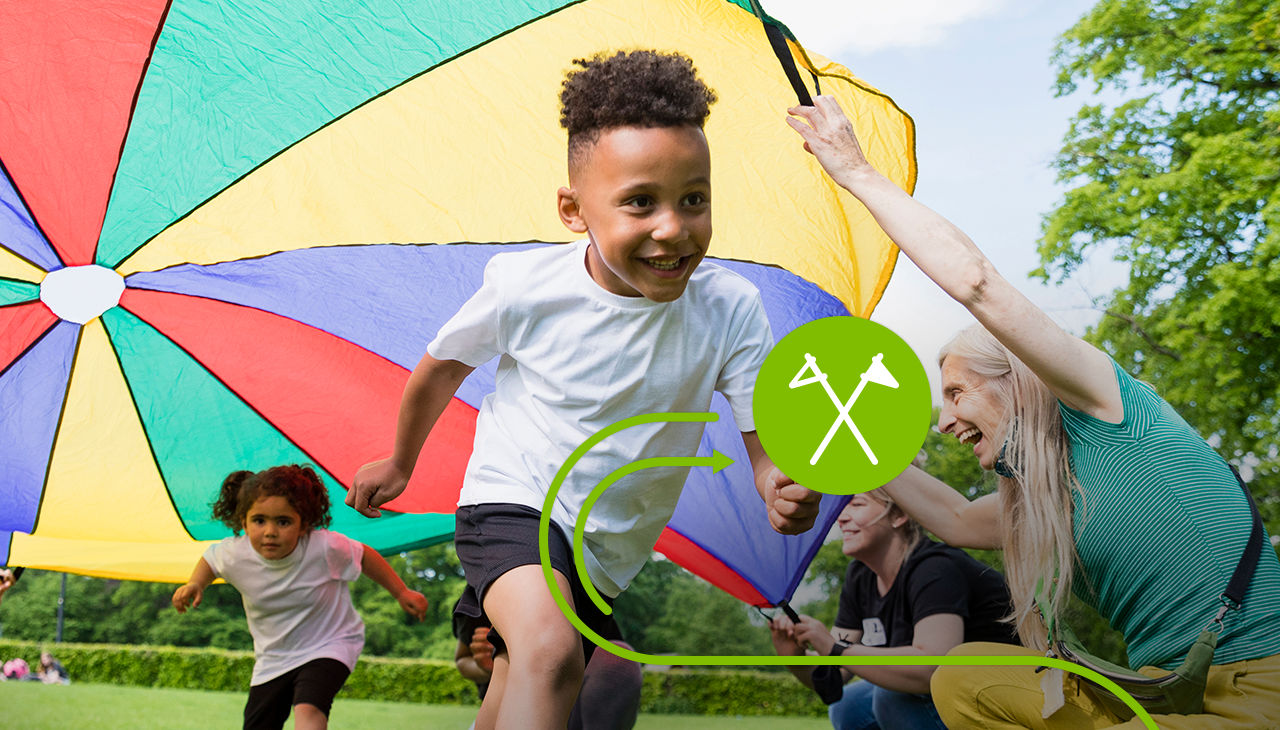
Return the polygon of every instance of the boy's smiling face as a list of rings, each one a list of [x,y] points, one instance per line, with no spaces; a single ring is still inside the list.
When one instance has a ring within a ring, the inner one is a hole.
[[[571,231],[588,234],[591,241],[587,258],[588,272],[603,289],[622,296],[642,296],[662,303],[680,298],[691,275],[705,255],[712,233],[710,199],[710,155],[704,132],[693,126],[672,127],[618,127],[603,131],[570,169],[570,188],[561,188],[558,193],[560,218]]]

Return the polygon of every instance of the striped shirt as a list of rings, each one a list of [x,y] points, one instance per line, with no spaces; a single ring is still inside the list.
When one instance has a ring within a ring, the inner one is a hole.
[[[1072,468],[1084,491],[1076,495],[1073,528],[1082,571],[1074,582],[1076,595],[1095,608],[1126,638],[1130,665],[1176,668],[1199,633],[1207,627],[1219,608],[1219,598],[1241,558],[1253,523],[1246,499],[1227,463],[1149,386],[1136,380],[1113,362],[1123,401],[1124,420],[1114,425],[1059,404],[1071,448]],[[1262,556],[1240,611],[1229,612],[1214,658],[1215,665],[1280,654],[1280,562],[1264,534]]]

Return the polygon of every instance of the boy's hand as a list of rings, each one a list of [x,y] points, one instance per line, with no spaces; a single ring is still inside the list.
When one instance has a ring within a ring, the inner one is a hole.
[[[401,608],[409,615],[415,618],[420,622],[424,620],[426,612],[428,608],[428,600],[419,592],[407,589],[396,597]]]
[[[381,511],[376,508],[390,501],[401,494],[407,486],[409,475],[405,474],[394,465],[389,458],[366,464],[358,470],[353,480],[353,484],[344,501],[348,505],[367,517],[375,518],[381,516]]]
[[[818,514],[822,494],[797,484],[774,466],[771,471],[765,478],[765,501],[771,526],[780,534],[798,534],[806,531],[812,527]]]
[[[191,610],[198,607],[202,600],[203,588],[196,583],[192,582],[179,587],[172,596],[172,603],[177,612],[181,614],[186,612],[190,606]]]
[[[816,96],[812,107],[799,106],[788,109],[790,116],[786,121],[804,140],[804,149],[814,155],[833,180],[844,186],[851,177],[872,169],[864,154],[851,123],[833,96]]]

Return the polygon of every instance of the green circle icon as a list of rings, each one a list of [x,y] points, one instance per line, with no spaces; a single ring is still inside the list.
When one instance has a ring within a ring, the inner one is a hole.
[[[783,338],[767,357],[758,375],[753,401],[757,431],[765,450],[780,469],[799,484],[827,494],[855,494],[882,486],[902,472],[919,452],[930,424],[932,404],[928,379],[922,364],[908,345],[889,328],[858,317],[829,317],[801,325]]]

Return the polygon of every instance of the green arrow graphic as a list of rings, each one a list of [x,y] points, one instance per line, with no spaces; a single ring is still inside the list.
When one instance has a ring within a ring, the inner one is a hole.
[[[658,422],[716,422],[719,414],[675,412],[645,414],[621,420],[594,434],[570,454],[549,486],[539,522],[539,547],[542,571],[554,601],[575,628],[598,647],[624,659],[644,664],[699,666],[819,666],[1031,666],[1055,668],[1084,677],[1106,688],[1127,705],[1148,730],[1160,730],[1149,713],[1127,692],[1113,681],[1090,668],[1052,657],[1024,656],[906,656],[880,657],[818,656],[758,656],[754,655],[718,656],[692,655],[659,656],[625,649],[599,635],[580,619],[560,589],[550,563],[549,541],[552,507],[564,480],[584,454],[605,438],[633,426]],[[582,559],[585,522],[591,508],[608,487],[623,477],[645,468],[680,466],[710,466],[717,472],[732,463],[732,459],[717,451],[710,457],[655,457],[627,464],[614,471],[593,488],[576,520],[572,544],[575,567],[583,587],[594,603],[608,616],[612,610],[593,586]]]
[[[713,457],[657,457],[644,459],[627,464],[611,473],[592,490],[583,505],[575,524],[573,536],[573,558],[576,570],[585,592],[600,610],[606,615],[611,615],[612,609],[595,588],[587,572],[583,548],[587,518],[595,503],[608,487],[629,474],[643,469],[660,467],[711,466],[716,473],[733,463],[732,459],[721,452],[713,451]]]

